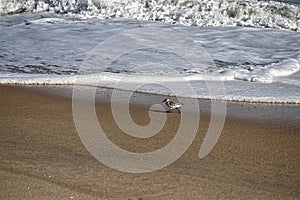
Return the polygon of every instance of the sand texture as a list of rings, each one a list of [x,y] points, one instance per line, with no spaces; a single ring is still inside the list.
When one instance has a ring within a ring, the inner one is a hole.
[[[299,106],[283,108],[279,105],[267,106],[263,105],[231,104],[220,139],[209,155],[203,159],[198,158],[199,150],[208,127],[210,116],[203,108],[201,114],[200,127],[196,137],[187,152],[174,163],[160,170],[148,173],[136,174],[121,172],[105,166],[91,155],[82,144],[75,127],[72,112],[72,101],[67,95],[64,97],[22,87],[10,86],[0,86],[0,189],[0,199],[300,199],[300,145]],[[110,90],[104,90],[99,92],[100,99],[96,106],[97,115],[108,137],[117,145],[129,151],[136,152],[146,152],[158,149],[169,143],[176,132],[181,116],[176,112],[167,114],[167,121],[161,132],[148,139],[133,138],[123,133],[116,125],[112,117],[109,100]],[[130,103],[130,113],[137,124],[144,125],[149,124],[149,105],[164,98],[160,96],[137,94],[136,98],[145,103]],[[208,103],[200,103],[204,108]]]

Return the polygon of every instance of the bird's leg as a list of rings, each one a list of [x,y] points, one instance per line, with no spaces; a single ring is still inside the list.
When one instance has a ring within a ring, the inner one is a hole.
[[[180,114],[181,112],[177,107],[176,109]]]
[[[170,109],[165,112],[169,113],[171,112],[171,111]]]

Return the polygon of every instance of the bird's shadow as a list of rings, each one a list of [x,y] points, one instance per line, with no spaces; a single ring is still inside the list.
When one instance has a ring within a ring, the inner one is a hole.
[[[162,113],[177,113],[175,112],[162,110],[156,110],[150,109],[149,111],[153,112]]]

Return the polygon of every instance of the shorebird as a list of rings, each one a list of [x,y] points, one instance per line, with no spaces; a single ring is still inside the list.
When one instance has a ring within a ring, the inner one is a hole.
[[[182,103],[178,103],[171,101],[167,98],[165,99],[161,102],[165,102],[165,104],[166,104],[168,108],[171,108],[166,112],[170,112],[172,109],[176,109],[180,114],[182,112],[178,109],[183,105]]]

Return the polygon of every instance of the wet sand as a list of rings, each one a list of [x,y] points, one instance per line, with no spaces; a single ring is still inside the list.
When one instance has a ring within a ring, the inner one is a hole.
[[[200,127],[194,140],[187,152],[174,163],[160,170],[148,173],[135,174],[122,172],[110,168],[104,165],[92,156],[82,144],[75,127],[72,112],[72,100],[68,95],[62,96],[55,94],[49,90],[45,93],[25,87],[7,86],[0,86],[0,144],[0,189],[0,199],[300,199],[300,156],[300,133],[299,116],[300,106],[290,106],[255,104],[246,104],[232,103],[228,105],[228,112],[223,130],[220,139],[209,155],[203,159],[199,159],[198,154],[210,121],[209,111],[209,102],[200,101],[201,113]],[[112,117],[109,99],[111,91],[103,89],[98,93],[99,99],[96,105],[97,116],[109,138],[117,145],[129,151],[136,152],[146,152],[158,149],[169,143],[175,135],[181,116],[175,112],[167,114],[167,122],[163,130],[158,134],[148,139],[139,139],[130,137],[122,132],[116,125]],[[150,105],[165,97],[155,95],[136,94],[130,106],[130,112],[133,119],[140,125],[146,125],[150,121],[148,114]]]

